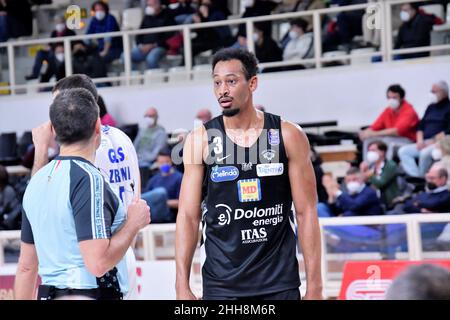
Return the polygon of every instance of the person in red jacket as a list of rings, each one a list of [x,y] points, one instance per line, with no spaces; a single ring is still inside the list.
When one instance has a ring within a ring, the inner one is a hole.
[[[375,140],[381,140],[388,145],[388,150],[386,155],[387,159],[392,159],[394,152],[399,147],[416,141],[416,129],[419,122],[419,118],[413,107],[405,98],[405,91],[399,84],[395,84],[388,87],[387,92],[388,106],[375,121],[370,127],[364,130],[360,131],[359,136],[361,141],[363,141],[363,158],[366,159],[367,148],[370,143]]]

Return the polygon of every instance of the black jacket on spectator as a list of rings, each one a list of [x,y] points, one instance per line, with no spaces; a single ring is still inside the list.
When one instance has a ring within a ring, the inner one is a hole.
[[[281,61],[282,59],[282,51],[276,42],[270,37],[264,37],[264,38],[263,42],[261,46],[258,46],[255,42],[255,50],[256,56],[259,62],[270,62]]]
[[[423,208],[436,213],[443,213],[450,212],[450,190],[442,190],[444,191],[434,193],[428,192],[423,192],[406,201],[403,210],[407,213],[420,213]]]
[[[188,14],[193,14],[197,11],[196,10],[192,5],[190,1],[184,4],[180,3],[179,4],[175,9],[169,9],[173,17],[175,17],[179,15]]]
[[[142,21],[140,28],[141,29],[160,27],[166,26],[175,25],[175,21],[172,15],[168,9],[163,9],[159,14],[155,16],[145,15]],[[155,33],[140,35],[136,36],[136,44],[149,44],[156,43],[160,47],[167,48],[166,40],[172,36],[173,36],[173,32],[166,32],[164,33]]]
[[[429,16],[417,13],[411,20],[402,24],[399,30],[398,36],[395,45],[394,49],[409,48],[425,46],[430,46],[430,34],[432,29],[433,23],[433,19]],[[402,55],[402,57],[407,58],[428,56],[429,54],[427,51],[422,53],[406,54]]]
[[[255,0],[254,6],[246,8],[242,16],[242,18],[270,15],[272,11],[276,8],[278,4],[274,2],[270,1]],[[246,25],[244,24],[239,25],[238,36],[246,37]],[[264,34],[271,34],[271,21],[266,21],[268,22],[264,22]]]
[[[420,121],[418,126],[418,130],[423,131],[424,137],[426,139],[432,138],[437,134],[441,132],[445,132],[446,134],[450,134],[450,102],[448,98],[447,98],[437,103],[430,104],[426,110],[424,116]]]
[[[28,0],[6,0],[6,7],[2,7],[2,11],[6,11],[7,15],[7,19],[8,29],[7,31],[10,38],[15,38],[23,36],[30,36],[33,30],[32,23],[33,16],[32,15],[31,6]]]

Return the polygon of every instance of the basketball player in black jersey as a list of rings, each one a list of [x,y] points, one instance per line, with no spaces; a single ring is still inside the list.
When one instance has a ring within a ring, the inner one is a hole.
[[[213,72],[214,92],[222,109],[222,114],[196,129],[187,137],[183,156],[185,171],[181,188],[176,234],[176,290],[178,299],[196,299],[188,285],[192,261],[198,238],[199,223],[202,222],[202,239],[201,244],[203,291],[203,299],[300,299],[299,289],[300,283],[296,249],[297,242],[294,218],[298,224],[297,231],[305,262],[307,285],[305,299],[322,299],[320,234],[316,208],[317,199],[314,173],[309,155],[309,143],[305,135],[299,127],[274,115],[255,110],[251,96],[257,87],[257,61],[252,53],[238,49],[223,49],[215,54],[213,61]],[[293,202],[296,214],[291,210]]]

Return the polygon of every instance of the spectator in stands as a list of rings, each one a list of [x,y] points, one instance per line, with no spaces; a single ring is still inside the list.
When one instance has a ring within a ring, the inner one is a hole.
[[[438,160],[438,164],[439,164],[445,168],[446,168],[449,173],[450,171],[450,135],[446,135],[445,137],[438,142],[434,157],[432,157],[436,160]],[[448,181],[448,184],[450,188],[450,181]]]
[[[242,18],[270,15],[273,10],[277,7],[277,3],[269,0],[244,0],[245,11],[242,15]],[[232,47],[239,48],[246,48],[247,46],[246,39],[247,41],[246,28],[246,24],[240,24],[238,28],[237,38],[235,43]],[[266,34],[270,37],[272,29],[271,21],[265,21],[263,22],[259,22],[259,28]]]
[[[145,61],[148,69],[154,69],[159,68],[159,63],[164,57],[168,48],[167,40],[174,34],[171,32],[166,32],[162,33],[156,33],[144,34],[136,36],[136,41],[137,47],[133,48],[131,52],[131,58],[134,63]],[[147,6],[145,10],[145,15],[141,23],[140,29],[154,28],[174,25],[175,21],[168,9],[162,7],[160,0],[147,0]]]
[[[431,264],[421,264],[419,265],[414,265],[401,272],[394,280],[390,286],[386,294],[386,300],[450,300],[450,271],[443,267]]]
[[[16,38],[24,36],[30,36],[33,30],[32,21],[32,16],[31,5],[28,0],[0,0],[0,42],[4,42],[11,38]]]
[[[321,166],[322,164],[322,160],[319,154],[315,151],[313,147],[311,147],[310,150],[310,155],[315,175],[316,181],[316,186],[318,198],[318,202],[321,203],[327,203],[328,199],[328,195],[326,190],[322,183],[324,175],[324,173]],[[254,107],[261,106],[262,105],[258,105]]]
[[[110,126],[115,127],[117,123],[115,119],[108,113],[105,103],[102,97],[102,96],[99,95],[98,98],[97,103],[99,107],[100,111],[99,115],[100,115],[101,124]]]
[[[388,106],[370,127],[364,130],[360,131],[359,136],[363,144],[363,159],[366,160],[366,156],[368,144],[375,140],[380,140],[384,142],[388,145],[388,150],[386,156],[387,159],[391,160],[397,147],[408,144],[415,141],[416,137],[416,129],[419,119],[417,114],[413,107],[405,98],[405,91],[399,84],[395,84],[388,87],[387,92]]]
[[[173,15],[174,19],[177,24],[189,24],[193,22],[193,16],[196,11],[195,7],[193,5],[191,0],[178,0],[174,7],[169,9],[172,15]]]
[[[399,157],[401,161],[401,165],[406,173],[410,176],[417,177],[423,177],[433,162],[432,153],[436,147],[436,143],[439,139],[443,138],[445,134],[450,134],[450,110],[449,89],[446,81],[439,81],[433,85],[431,90],[433,102],[427,108],[423,117],[419,123],[416,138],[416,144],[412,144],[401,147],[398,152]],[[418,158],[418,166],[415,160]]]
[[[352,167],[347,172],[345,179],[345,191],[340,190],[339,183],[326,174],[324,177],[322,183],[326,190],[328,195],[328,204],[320,203],[318,205],[318,213],[319,217],[341,216],[354,216],[375,215],[379,215],[383,213],[380,201],[376,194],[375,190],[368,186],[364,182],[364,178],[360,170],[356,167]]]
[[[340,12],[337,16],[336,21],[331,21],[328,27],[328,32],[324,40],[323,45],[324,52],[340,49],[349,52],[353,47],[352,41],[355,35],[362,35],[362,18],[366,10],[354,10],[352,11]],[[367,3],[367,0],[331,0],[331,4],[342,6]]]
[[[141,175],[141,183],[143,186],[147,182],[149,174],[149,170],[154,163],[159,153],[162,149],[167,147],[167,137],[166,130],[158,124],[158,113],[155,108],[151,107],[146,112],[141,122],[137,137],[134,141],[134,145],[136,149]]]
[[[282,13],[287,12],[295,12],[315,10],[325,8],[326,5],[324,0],[283,0],[282,2],[275,11]],[[310,28],[313,24],[312,16],[303,16],[302,18],[307,21]]]
[[[160,171],[152,177],[148,182],[141,197],[145,200],[152,209],[151,214],[151,219],[153,223],[175,222],[178,209],[178,202],[182,178],[182,173],[175,169],[172,162],[170,150],[166,148],[160,151],[157,159],[157,163]],[[161,192],[165,193],[166,202],[162,202],[156,203],[156,199],[161,197]]]
[[[14,189],[9,183],[9,178],[7,170],[4,166],[0,165],[0,230],[5,229],[11,229],[12,225],[11,224],[19,214],[21,212],[20,203],[17,197],[16,191]]]
[[[99,54],[97,50],[92,48],[88,46],[83,42],[79,42],[74,45],[72,54],[73,54],[72,58],[73,74],[85,74],[92,78],[101,78],[107,76],[107,66],[103,58]],[[109,84],[98,83],[97,87],[108,85]]]
[[[45,72],[40,75],[40,82],[44,83],[49,82],[51,78],[55,76],[56,80],[57,81],[65,77],[65,63],[64,45],[61,43],[57,43],[54,48],[54,53],[48,57],[48,61],[47,66]]]
[[[258,22],[254,24],[254,30],[253,39],[255,43],[255,53],[259,63],[270,62],[276,62],[282,60],[282,51],[276,42],[272,39],[271,34],[265,26],[265,25]],[[260,71],[265,72],[275,71],[279,69],[271,68],[264,68]]]
[[[114,16],[109,13],[109,8],[108,4],[102,1],[95,1],[92,5],[90,10],[94,12],[94,16],[91,20],[88,27],[87,34],[103,33],[120,31],[120,28]],[[119,58],[122,52],[122,37],[105,37],[107,38],[102,38],[90,40],[89,43],[97,43],[97,49],[100,55],[104,60],[106,65]]]
[[[197,112],[196,117],[197,120],[201,121],[202,125],[203,124],[211,120],[212,118],[212,114],[210,110],[206,108],[202,108],[204,109],[201,109]]]
[[[406,200],[403,204],[397,205],[394,210],[389,211],[388,214],[420,213],[441,213],[450,212],[450,192],[447,186],[448,176],[448,172],[446,168],[441,165],[443,164],[436,163],[430,168],[425,177],[426,183],[425,191],[419,193]]]
[[[401,6],[400,18],[403,22],[398,33],[397,38],[395,42],[394,49],[401,49],[418,47],[430,45],[430,36],[433,25],[433,19],[432,17],[418,12],[418,3],[406,3]],[[418,53],[413,53],[397,55],[395,59],[401,59],[414,58],[428,56],[430,52],[422,52]]]
[[[192,55],[195,56],[203,51],[214,50],[231,45],[233,40],[230,28],[227,26],[221,26],[221,27],[194,29],[196,35],[192,42]],[[227,19],[230,11],[218,0],[201,0],[201,3],[197,11],[193,17],[193,22],[197,23],[219,21]]]
[[[386,159],[387,145],[381,141],[373,141],[368,147],[367,160],[360,163],[360,169],[364,176],[366,182],[379,191],[382,204],[384,204],[385,208],[390,208],[392,204],[393,199],[399,195],[399,188],[397,183],[398,171],[397,165],[394,161]]]
[[[38,50],[36,54],[32,72],[31,74],[26,76],[26,80],[37,79],[40,75],[42,66],[44,61],[48,63],[51,58],[55,53],[55,48],[59,43],[51,43],[44,49]],[[50,37],[52,38],[70,36],[76,35],[74,31],[67,28],[65,23],[64,16],[56,15],[54,19],[55,25],[55,29],[51,33]]]
[[[283,61],[291,61],[303,59],[308,59],[314,57],[314,45],[313,36],[312,32],[307,32],[308,23],[302,18],[298,18],[291,21],[291,28],[289,34],[290,39],[285,48],[283,54]],[[299,67],[304,68],[313,65],[309,63]],[[294,67],[290,67],[290,69],[296,69],[300,66],[296,66]]]

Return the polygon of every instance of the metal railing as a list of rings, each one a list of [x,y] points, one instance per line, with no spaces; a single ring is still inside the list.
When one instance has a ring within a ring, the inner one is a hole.
[[[1,90],[9,90],[13,96],[17,90],[49,87],[49,83],[17,84],[15,68],[15,47],[64,42],[66,76],[72,74],[72,65],[71,42],[78,40],[89,40],[110,37],[121,37],[123,44],[123,53],[124,75],[120,76],[100,78],[93,79],[95,83],[100,83],[112,81],[122,81],[129,86],[133,80],[140,80],[146,78],[144,74],[132,75],[131,46],[131,37],[146,34],[170,32],[183,32],[183,48],[185,73],[191,74],[193,70],[193,59],[191,50],[192,44],[191,33],[197,29],[245,24],[247,34],[253,34],[254,23],[268,21],[284,21],[298,17],[313,16],[314,58],[291,61],[282,61],[259,64],[261,68],[293,66],[304,64],[313,64],[317,70],[323,67],[322,63],[347,60],[352,58],[373,57],[379,56],[384,61],[391,61],[395,55],[400,54],[436,51],[450,49],[450,45],[441,45],[393,50],[392,41],[392,6],[404,3],[418,2],[422,0],[383,0],[371,3],[329,8],[307,11],[277,14],[265,16],[218,21],[144,29],[96,34],[70,36],[62,38],[53,38],[13,41],[5,43],[0,43],[0,48],[7,48],[9,75],[9,86],[2,86]],[[377,5],[381,28],[380,49],[373,52],[349,54],[332,57],[323,57],[322,52],[322,37],[321,16],[324,15],[357,10],[366,10]],[[247,48],[254,53],[255,45],[253,37],[247,37]]]
[[[443,223],[450,222],[450,213],[445,213],[441,214],[413,214],[389,216],[371,216],[349,217],[327,218],[320,218],[319,222],[322,240],[322,275],[324,283],[324,294],[327,296],[337,296],[340,288],[341,279],[338,277],[331,278],[328,268],[328,261],[336,261],[336,254],[331,254],[327,252],[327,244],[325,236],[324,228],[334,226],[376,225],[399,224],[405,224],[406,237],[407,241],[407,256],[408,260],[423,260],[425,257],[422,245],[422,241],[420,225],[426,223]],[[152,224],[141,230],[143,242],[144,260],[153,260],[157,259],[155,237],[160,234],[169,233],[175,233],[176,227],[174,222],[169,224]],[[3,250],[5,245],[14,240],[20,240],[20,231],[0,231],[0,268],[4,262]],[[349,253],[342,254],[346,259],[364,256],[373,258],[373,254]],[[432,258],[438,258],[435,253]],[[165,259],[170,258],[165,255]],[[193,261],[197,261],[195,256]],[[301,253],[299,256],[302,259]]]

